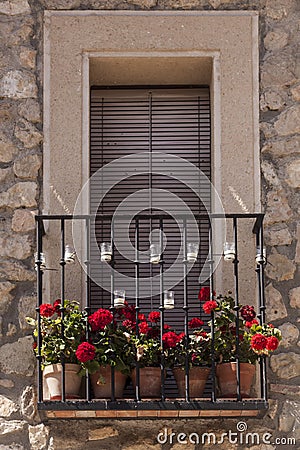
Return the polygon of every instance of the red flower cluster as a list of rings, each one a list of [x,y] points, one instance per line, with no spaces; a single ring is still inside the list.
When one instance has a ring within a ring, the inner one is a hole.
[[[256,317],[256,314],[253,306],[246,305],[241,308],[240,312],[243,319],[250,322],[251,321]]]
[[[147,334],[149,330],[149,327],[146,321],[142,321],[144,322],[139,323],[139,330],[141,334]]]
[[[269,351],[274,351],[278,348],[279,342],[278,338],[275,337],[275,336],[271,336],[267,338],[266,349]]]
[[[162,339],[164,344],[166,348],[173,348],[183,339],[184,335],[184,333],[180,333],[178,336],[175,332],[170,331],[168,332],[163,334]]]
[[[206,314],[211,314],[212,311],[217,308],[218,305],[216,301],[212,300],[208,300],[210,301],[206,301],[203,305],[203,309]]]
[[[190,320],[188,324],[190,329],[200,328],[203,324],[204,326],[204,322],[200,319],[195,317]]]
[[[78,360],[83,363],[94,359],[96,354],[96,348],[91,344],[87,342],[82,342],[78,347],[75,354]]]
[[[252,319],[254,320],[248,321],[245,322],[245,326],[248,328],[250,328],[254,325],[259,325],[259,323],[257,319]]]
[[[210,287],[202,287],[199,292],[198,297],[199,300],[202,301],[206,302],[207,301],[210,299]]]
[[[138,317],[139,321],[146,321],[146,317],[145,314],[140,313],[139,315],[138,313]]]
[[[55,307],[53,305],[46,303],[41,305],[40,306],[40,315],[44,317],[51,317],[56,311]]]
[[[134,330],[136,325],[135,322],[130,321],[132,320],[126,319],[122,322],[122,325],[126,328],[130,330]]]
[[[133,305],[126,305],[126,307],[122,309],[123,316],[127,319],[132,321],[133,322],[134,322],[136,317],[136,313],[135,306]]]
[[[150,312],[148,316],[148,320],[153,323],[158,323],[160,319],[160,312],[156,311],[151,311],[153,312]]]
[[[255,351],[261,351],[265,349],[268,341],[268,338],[263,335],[264,334],[258,333],[253,336],[252,337],[250,342],[251,348]]]
[[[92,331],[95,332],[103,330],[106,326],[112,322],[113,318],[113,316],[109,310],[99,308],[96,312],[89,316],[88,321],[91,326]]]

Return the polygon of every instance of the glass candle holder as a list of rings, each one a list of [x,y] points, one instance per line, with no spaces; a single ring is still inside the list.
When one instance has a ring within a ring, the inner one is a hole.
[[[66,245],[65,248],[64,258],[66,263],[74,263],[75,261],[75,257],[76,253],[74,249],[74,248],[69,245]]]
[[[40,270],[43,271],[46,269],[46,262],[44,253],[40,253],[40,262],[41,260],[40,266]],[[37,262],[39,261],[38,254],[38,252],[35,252],[34,256],[35,260],[35,269],[37,272],[38,266]]]
[[[191,263],[194,263],[197,259],[199,249],[199,245],[198,243],[188,242],[187,245],[187,261]]]
[[[107,243],[103,242],[105,243],[101,243],[100,248],[101,252],[101,256],[100,257],[102,262],[110,262],[112,258],[112,247],[111,243]]]
[[[125,290],[115,290],[114,293],[114,306],[116,309],[123,308],[125,305]]]
[[[227,261],[233,261],[235,258],[236,254],[235,250],[235,246],[234,242],[225,242],[224,245],[224,260]]]
[[[174,295],[174,291],[168,291],[164,292],[164,308],[167,309],[173,309],[175,305]]]
[[[261,249],[259,245],[256,249],[256,257],[255,259],[257,264],[261,264],[265,265],[267,263],[266,252],[266,248],[264,245],[261,252]]]
[[[154,264],[158,264],[160,261],[161,254],[160,253],[160,248],[159,244],[151,244],[150,247],[150,263]]]

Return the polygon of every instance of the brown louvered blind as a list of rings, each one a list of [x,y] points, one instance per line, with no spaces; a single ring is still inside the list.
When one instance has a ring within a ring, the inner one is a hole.
[[[141,152],[159,152],[172,154],[187,160],[206,174],[210,180],[211,173],[210,138],[210,105],[208,88],[186,89],[111,89],[104,90],[92,88],[91,95],[90,138],[91,151],[90,156],[90,171],[91,175],[109,163],[124,156],[136,154],[134,168],[131,160],[120,168],[113,169],[110,174],[91,184],[91,211],[112,215],[123,200],[127,199],[126,212],[161,211],[163,195],[154,189],[165,189],[183,200],[194,213],[206,213],[205,209],[198,196],[181,181],[181,162],[174,163],[167,174],[149,174],[152,164],[151,157],[140,157]],[[127,281],[116,276],[114,282],[114,288],[126,289],[126,300],[133,304],[135,290],[134,281],[135,273],[134,252],[126,242],[127,224],[119,221],[115,228],[115,236],[122,247],[115,252],[115,269],[120,273],[129,277]],[[189,317],[201,314],[198,298],[199,284],[199,274],[208,254],[208,221],[201,224],[199,257],[188,277],[188,295],[190,308]],[[140,250],[145,252],[144,262],[140,266],[140,277],[146,279],[159,274],[159,267],[148,264],[149,236],[151,229],[159,227],[158,221],[141,220],[139,231]],[[183,329],[183,282],[176,282],[182,275],[182,267],[171,272],[174,285],[176,309],[165,312],[165,321],[175,327],[178,332]],[[180,231],[174,219],[170,218],[164,224],[164,232],[167,238],[167,245],[164,252],[165,270],[169,268],[178,255],[181,241]],[[152,309],[159,309],[159,296],[152,294],[158,286],[158,281],[146,282],[140,282],[140,291],[143,295],[140,301],[141,312],[146,314]],[[109,286],[110,282],[110,272],[100,262],[94,248],[91,248],[91,271],[93,278]],[[110,306],[110,293],[91,282],[91,309]],[[110,241],[110,224],[96,221],[96,232],[98,243]],[[99,193],[110,185],[112,178],[120,180],[107,194],[103,200],[99,203]],[[204,185],[201,189],[201,195],[209,205],[210,199],[210,188]],[[176,212],[181,212],[176,200],[168,199],[168,206]],[[134,247],[134,224],[130,223],[129,230],[131,243]],[[125,179],[127,168],[137,173]],[[140,190],[144,190],[137,199],[129,196]],[[162,168],[165,163],[162,156]],[[188,240],[194,240],[191,234]],[[150,195],[149,188],[153,190]]]
[[[197,89],[157,89],[111,90],[91,89],[91,142],[90,171],[91,175],[109,163],[126,155],[144,152],[162,152],[180,156],[200,168],[210,179],[210,110],[208,88]],[[91,183],[91,210],[112,215],[123,200],[127,198],[126,211],[160,211],[164,205],[161,201],[162,195],[154,189],[166,189],[182,199],[194,213],[205,213],[204,206],[195,193],[180,181],[181,169],[180,161],[169,168],[169,175],[149,174],[151,166],[151,157],[142,157],[138,156],[132,168],[132,161],[128,161],[128,170],[135,170],[137,174],[125,179],[127,165],[115,168],[118,173],[113,173],[101,179],[101,183]],[[128,281],[115,278],[115,286],[126,290],[127,300],[130,294],[134,295],[134,252],[126,244],[127,225],[119,222],[114,233],[121,247],[115,254],[115,270],[129,277]],[[200,257],[189,274],[188,288],[189,302],[191,306],[190,315],[199,314],[199,304],[197,297],[199,286],[199,273],[207,256],[208,246],[208,222],[200,227]],[[175,221],[171,218],[164,222],[164,232],[167,238],[167,245],[164,253],[165,269],[168,269],[179,254],[181,235]],[[174,277],[174,286],[177,310],[166,313],[166,320],[178,329],[182,328],[182,319],[183,283],[176,283],[182,274],[181,268],[170,275]],[[147,310],[159,307],[159,296],[151,294],[157,287],[154,280],[151,285],[147,282],[140,284],[140,291],[144,297],[141,301],[141,306]],[[92,282],[91,303],[93,308],[110,306],[110,294]],[[146,252],[149,248],[150,221],[142,221],[140,225],[140,250]],[[107,279],[108,284],[111,276],[103,268],[96,256],[95,249],[92,249],[92,271],[99,280]],[[147,264],[147,257],[140,266],[140,276],[146,279],[159,273],[159,267]],[[110,239],[110,224],[97,223],[97,238],[99,243]],[[99,192],[110,185],[112,176],[119,180],[99,204]],[[180,212],[177,202],[170,199],[167,204],[174,210]],[[201,197],[206,196],[206,202],[209,203],[210,195],[209,189],[201,189]],[[134,246],[133,223],[128,229],[131,241]],[[145,189],[138,199],[134,198],[130,201],[130,195]],[[152,221],[151,228],[158,228],[158,221]],[[148,192],[152,187],[152,195]]]

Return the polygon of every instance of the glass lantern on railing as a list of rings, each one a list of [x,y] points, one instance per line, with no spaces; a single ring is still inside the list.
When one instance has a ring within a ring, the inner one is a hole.
[[[189,242],[187,244],[187,261],[190,263],[194,263],[197,259],[198,254],[199,250],[199,243]]]
[[[175,291],[165,291],[164,294],[164,308],[167,309],[173,309],[175,305],[174,292]]]
[[[125,290],[115,290],[114,293],[114,306],[116,309],[123,308],[125,305]]]
[[[66,263],[74,263],[75,261],[75,257],[76,253],[74,249],[74,248],[69,245],[66,245],[65,248],[64,258]]]
[[[100,244],[101,255],[100,257],[102,262],[110,262],[112,258],[112,244],[110,243],[104,242]]]
[[[155,264],[159,264],[161,259],[160,245],[158,244],[151,244],[150,247],[150,263]]]
[[[38,257],[38,252],[35,252],[34,256],[35,260],[35,269],[37,272],[38,266],[38,261],[40,261],[40,270],[43,271],[46,269],[46,265],[45,254],[41,252],[40,255],[40,260]]]
[[[236,256],[236,251],[234,242],[225,242],[224,245],[224,260],[227,261],[234,261]]]
[[[266,252],[266,248],[264,245],[262,249],[261,248],[259,245],[256,249],[256,257],[255,259],[257,264],[261,264],[266,265],[267,261]]]

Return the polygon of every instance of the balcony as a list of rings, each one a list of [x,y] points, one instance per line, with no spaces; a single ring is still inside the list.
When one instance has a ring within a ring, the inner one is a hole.
[[[154,309],[160,313],[159,332],[160,347],[164,348],[164,324],[169,323],[177,331],[185,334],[185,347],[189,345],[192,332],[188,322],[195,315],[204,322],[203,328],[211,337],[209,360],[210,374],[203,392],[199,397],[191,395],[190,366],[187,353],[185,353],[183,394],[179,395],[178,389],[164,353],[159,362],[160,374],[159,394],[151,398],[141,394],[140,375],[142,368],[139,361],[135,361],[136,375],[135,387],[127,378],[127,386],[121,399],[116,396],[116,373],[113,366],[110,371],[111,383],[110,398],[96,398],[91,383],[91,377],[87,371],[83,377],[80,398],[68,398],[66,390],[66,360],[63,352],[60,357],[62,367],[61,376],[62,388],[58,399],[50,399],[45,389],[42,348],[44,338],[41,328],[40,306],[59,296],[61,301],[60,314],[62,322],[66,313],[66,301],[71,295],[81,299],[81,306],[88,317],[99,308],[107,308],[115,319],[119,313],[114,291],[123,287],[115,270],[124,257],[116,248],[118,228],[112,216],[97,215],[96,222],[93,216],[47,215],[36,216],[37,228],[37,250],[35,262],[37,273],[37,318],[38,408],[45,419],[64,418],[162,418],[262,416],[268,407],[267,395],[266,356],[259,356],[256,372],[256,383],[249,398],[243,394],[241,384],[241,353],[239,333],[240,319],[239,299],[246,296],[248,304],[256,304],[257,318],[260,324],[265,324],[264,272],[266,261],[263,243],[263,214],[252,214],[200,215],[194,216],[202,240],[196,260],[190,260],[188,256],[189,240],[194,237],[189,230],[189,221],[185,215],[175,216],[182,235],[182,245],[178,252],[179,258],[175,274],[181,281],[174,285],[171,292],[172,276],[168,278],[168,270],[174,256],[174,243],[170,254],[164,242],[163,231],[169,240],[168,233],[173,233],[169,215],[155,213],[149,214],[137,214],[130,222],[129,235],[133,246],[134,256],[122,266],[127,276],[132,275],[126,288],[126,299],[134,308],[136,319],[135,335],[140,338],[139,317]],[[201,271],[200,286],[219,291],[219,286],[230,288],[232,292],[235,328],[235,344],[236,382],[235,395],[225,399],[219,392],[216,379],[217,357],[215,348],[216,334],[213,310],[209,315],[203,312],[198,299],[199,279]],[[155,265],[148,252],[140,253],[143,233],[148,236],[155,226],[160,231],[158,244],[161,251]],[[221,220],[226,225],[233,244],[231,251],[223,253],[215,242],[218,238],[218,224]],[[108,260],[96,251],[104,239],[111,247]],[[176,293],[174,305],[166,304],[165,291]],[[150,293],[148,283],[142,275],[151,275],[155,280]],[[76,263],[73,250],[67,247],[73,236],[76,241]],[[91,330],[86,320],[85,339],[89,341]],[[61,327],[61,338],[65,339],[65,328]],[[98,230],[93,240],[94,229]]]

